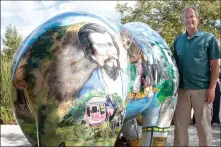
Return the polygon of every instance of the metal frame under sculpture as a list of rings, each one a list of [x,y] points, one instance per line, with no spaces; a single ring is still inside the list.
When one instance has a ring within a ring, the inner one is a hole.
[[[34,30],[23,42],[18,49],[14,57],[12,69],[12,91],[13,97],[12,101],[15,115],[18,123],[26,137],[33,146],[114,146],[120,132],[131,146],[165,146],[169,126],[171,122],[176,104],[178,81],[178,73],[174,59],[167,45],[160,35],[153,30],[146,24],[139,22],[133,22],[122,25],[103,17],[84,12],[71,12],[59,15],[49,20]]]

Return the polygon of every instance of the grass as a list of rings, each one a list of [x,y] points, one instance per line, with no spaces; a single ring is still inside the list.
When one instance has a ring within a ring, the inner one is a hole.
[[[1,123],[6,124],[15,124],[16,122],[15,118],[13,114],[11,102],[11,67],[12,61],[10,57],[3,55],[1,55],[1,68],[0,73],[1,71],[0,78],[1,82],[0,95],[1,106],[0,109],[1,117],[0,119]]]

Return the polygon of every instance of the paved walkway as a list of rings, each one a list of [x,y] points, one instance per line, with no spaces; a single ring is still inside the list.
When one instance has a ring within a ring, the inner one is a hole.
[[[1,146],[31,146],[31,145],[27,140],[23,133],[18,125],[1,125]]]
[[[188,133],[189,131],[189,146],[199,146],[199,144],[196,128],[194,126],[190,125],[189,128]],[[221,146],[221,127],[213,127],[212,130],[213,128],[212,133],[212,146]],[[171,131],[168,136],[167,142],[167,146],[173,146],[173,142],[174,136],[173,138],[174,132],[173,133],[174,128],[172,125],[171,130]]]
[[[31,146],[23,134],[21,130],[18,126],[19,125],[1,125],[1,146]],[[213,136],[212,145],[215,146],[220,146],[221,144],[221,127],[213,127],[213,132],[212,130]],[[190,126],[189,129],[190,139],[189,137],[190,145],[191,146],[198,146],[198,139],[196,129],[194,126]],[[172,126],[169,133],[167,141],[167,146],[173,146],[173,133],[174,127]]]

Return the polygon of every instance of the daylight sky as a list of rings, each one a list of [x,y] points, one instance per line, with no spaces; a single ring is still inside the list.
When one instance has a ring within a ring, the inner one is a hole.
[[[119,22],[121,17],[119,13],[115,11],[115,7],[117,3],[117,1],[1,1],[1,49],[2,47],[2,37],[4,37],[5,30],[8,25],[11,24],[11,25],[16,27],[18,31],[24,38],[36,28],[44,22],[53,17],[64,12],[77,11],[85,11],[90,12],[104,16],[108,17]],[[126,3],[130,4],[128,5],[134,5],[136,1],[130,1]],[[121,1],[118,3],[124,3],[127,1]]]

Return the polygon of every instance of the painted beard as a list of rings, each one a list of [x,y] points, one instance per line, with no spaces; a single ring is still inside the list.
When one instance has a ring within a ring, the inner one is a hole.
[[[103,68],[108,76],[115,81],[119,75],[120,69],[119,61],[115,58],[114,57],[110,57],[104,61],[104,65]],[[108,65],[108,62],[111,62],[111,60],[115,60],[117,64],[118,65],[112,64],[112,67]]]

